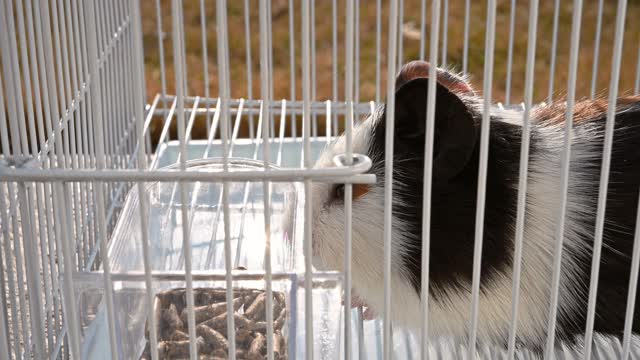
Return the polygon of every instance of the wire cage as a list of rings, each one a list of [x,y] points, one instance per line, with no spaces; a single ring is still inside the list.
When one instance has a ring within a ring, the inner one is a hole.
[[[423,317],[421,333],[391,327],[391,294],[391,186],[385,187],[384,264],[385,305],[375,320],[365,320],[362,307],[353,309],[342,302],[352,296],[352,186],[383,181],[370,173],[371,160],[355,152],[349,139],[343,161],[330,168],[312,168],[317,156],[343,132],[351,140],[355,121],[373,113],[395,89],[396,71],[409,60],[420,59],[476,75],[484,98],[479,180],[486,179],[486,155],[490,109],[514,109],[527,122],[534,105],[562,100],[571,108],[578,97],[607,97],[611,106],[621,91],[640,91],[640,31],[634,16],[640,11],[638,3],[573,0],[548,2],[421,0],[361,1],[149,1],[1,0],[0,11],[0,192],[0,298],[0,359],[45,358],[103,359],[183,358],[216,353],[200,324],[206,315],[224,329],[224,357],[243,359],[260,346],[257,358],[379,359],[398,358],[531,358],[534,354],[515,345],[517,319],[511,322],[507,347],[477,342],[482,226],[476,228],[473,262],[472,315],[465,338],[444,338],[428,333],[428,317]],[[345,183],[344,271],[321,271],[312,267],[313,183]],[[621,341],[594,334],[592,321],[580,348],[569,347],[547,335],[544,357],[626,358],[640,356],[629,324]],[[547,332],[554,335],[561,263],[555,255]],[[627,318],[630,323],[634,309],[640,246],[633,249]],[[170,350],[162,323],[181,322],[180,344]],[[519,268],[523,224],[516,229],[514,268]],[[391,156],[385,164],[385,183],[392,183]],[[483,218],[484,193],[479,190],[478,217]],[[565,189],[570,168],[566,160],[561,170]],[[386,135],[393,134],[393,116],[389,116]],[[524,213],[525,197],[518,200],[518,214]],[[509,305],[517,313],[518,291]],[[434,105],[430,105],[426,122],[433,121]],[[558,236],[556,255],[562,250],[562,236]],[[259,320],[244,324],[254,311]],[[602,242],[602,233],[594,239],[597,250]],[[262,310],[251,309],[263,298]],[[597,314],[590,300],[589,317]],[[213,307],[224,306],[211,318]],[[513,275],[516,290],[520,272]],[[249,336],[242,326],[252,326]]]

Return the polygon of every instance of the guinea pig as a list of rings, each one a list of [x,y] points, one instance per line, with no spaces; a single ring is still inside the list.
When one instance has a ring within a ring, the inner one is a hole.
[[[466,78],[438,67],[437,74],[431,210],[429,289],[429,330],[432,337],[451,337],[466,340],[471,316],[471,286],[483,100],[473,90]],[[416,330],[420,329],[422,226],[425,137],[429,63],[415,60],[403,66],[396,79],[393,176],[391,260],[392,325]],[[532,108],[530,120],[530,148],[518,318],[517,345],[538,352],[544,349],[547,334],[556,227],[560,207],[562,156],[564,148],[566,102]],[[511,319],[513,265],[523,112],[491,107],[478,325],[478,342],[506,347]],[[585,331],[596,214],[607,109],[606,99],[575,102],[562,263],[558,302],[556,340],[571,346],[579,344]],[[617,102],[595,322],[595,332],[621,337],[624,325],[640,182],[640,97],[622,97]],[[383,235],[386,109],[383,105],[353,128],[353,151],[368,156],[372,161],[371,171],[378,179],[374,185],[353,185],[352,238],[352,290],[368,307],[381,314],[384,302],[383,273]],[[314,183],[312,187],[313,205],[312,249],[314,267],[321,269],[344,270],[344,185]],[[345,152],[345,138],[343,134],[325,149],[315,164],[316,168],[332,167],[334,156]],[[640,331],[639,308],[634,315],[633,333]]]

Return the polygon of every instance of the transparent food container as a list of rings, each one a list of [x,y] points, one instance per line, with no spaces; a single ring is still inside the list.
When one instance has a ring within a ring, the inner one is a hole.
[[[186,206],[189,211],[189,238],[192,249],[192,270],[224,270],[224,214],[222,200],[222,183],[210,183],[192,182],[182,184],[186,189]],[[249,270],[263,270],[265,239],[263,182],[231,182],[227,183],[229,207],[229,216],[232,268],[243,267]],[[179,183],[157,182],[145,186],[149,202],[148,231],[153,271],[184,270],[182,203]],[[300,254],[302,214],[299,185],[294,183],[274,182],[271,186],[271,250],[273,271],[292,271],[295,266],[296,252]],[[109,254],[113,271],[144,271],[141,231],[138,187],[134,186],[128,196],[111,241]],[[187,163],[187,171],[222,171],[221,159],[192,160]],[[245,159],[229,159],[229,171],[236,172],[263,169],[263,162]],[[163,169],[178,169],[178,165],[174,164]]]
[[[145,283],[138,186],[134,185],[128,195],[109,244],[109,260],[113,274],[114,306],[118,354],[110,353],[103,275],[96,273],[77,273],[74,282],[83,332],[82,347],[83,358],[100,359],[139,359],[146,344],[145,329],[152,304],[148,304]],[[271,246],[273,279],[272,289],[285,294],[287,307],[284,332],[289,360],[304,357],[305,353],[303,263],[302,249],[304,190],[298,183],[273,182],[271,186]],[[148,227],[150,259],[154,275],[152,289],[153,295],[166,290],[185,287],[182,206],[179,184],[170,182],[155,182],[144,185],[148,202]],[[229,220],[232,268],[240,267],[247,270],[234,270],[233,289],[265,289],[264,270],[265,229],[263,182],[228,182]],[[187,208],[189,212],[189,236],[191,245],[194,288],[226,288],[224,258],[224,230],[222,197],[222,183],[196,183],[185,183]],[[314,357],[320,359],[335,359],[340,357],[341,277],[335,273],[314,273],[313,294]],[[221,159],[187,161],[187,171],[222,171]],[[263,161],[236,159],[229,160],[229,172],[264,169]],[[164,169],[179,169],[176,164]]]

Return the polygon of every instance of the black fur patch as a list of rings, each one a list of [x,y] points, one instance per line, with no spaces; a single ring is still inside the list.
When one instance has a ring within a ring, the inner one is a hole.
[[[472,264],[474,244],[479,148],[479,141],[467,166],[455,177],[448,181],[433,181],[432,202],[430,265],[430,290],[436,294],[451,291],[469,291],[472,277]],[[520,133],[519,127],[504,123],[492,122],[487,183],[485,222],[481,271],[483,286],[498,272],[511,271],[512,243],[517,193],[514,189],[517,183]],[[394,216],[411,225],[407,232],[414,235],[406,245],[409,251],[403,260],[411,276],[409,280],[419,294],[421,286],[421,249],[424,159],[424,138],[417,138],[414,142],[394,141],[394,182],[393,193],[395,201],[393,208]],[[368,154],[374,161],[374,167],[381,186],[384,181],[386,110],[373,130],[372,142]],[[476,122],[480,123],[481,114],[473,114]],[[434,180],[438,178],[438,171],[434,168]]]
[[[618,113],[616,120],[604,233],[607,246],[603,247],[598,289],[595,331],[621,337],[624,326],[640,181],[640,110],[635,107]],[[438,181],[438,171],[434,168],[431,207],[430,290],[437,301],[446,301],[446,292],[470,292],[474,243],[479,152],[479,141],[471,159],[458,175],[447,181]],[[490,129],[489,153],[481,271],[481,291],[495,274],[502,273],[511,275],[517,202],[517,191],[521,137],[521,127],[492,118]],[[394,143],[394,158],[393,215],[411,225],[409,229],[402,229],[413,235],[406,244],[408,251],[403,260],[415,290],[419,295],[421,287],[421,250],[424,149],[424,138],[418,136],[411,140],[398,139],[397,133]],[[386,110],[374,127],[368,155],[374,160],[373,169],[381,186],[384,182]],[[571,345],[584,334],[586,323],[586,305],[583,310],[569,315],[568,319],[558,317],[557,334],[559,340]],[[600,109],[585,112],[589,117],[577,119],[574,125],[579,136],[593,136],[593,132],[579,131],[582,126],[596,126],[600,135],[604,134],[606,113]],[[591,251],[580,262],[583,279],[575,285],[581,293],[588,294],[591,268]],[[593,174],[593,204],[597,203],[601,159],[586,165]],[[530,156],[535,155],[543,135],[532,126]],[[640,296],[637,296],[633,327],[633,333],[640,333]],[[550,113],[542,111],[532,122],[542,125],[550,118]],[[601,153],[603,146],[603,136],[592,139],[595,151]],[[592,229],[596,219],[584,218],[585,225]],[[592,247],[593,237],[585,239],[585,246]],[[539,344],[530,350],[541,352],[544,344]],[[481,114],[471,113],[479,126]],[[579,106],[589,107],[582,102]]]
[[[596,332],[613,335],[622,339],[624,325],[631,266],[631,259],[634,239],[640,182],[640,110],[618,112],[615,119],[615,127],[612,145],[612,154],[603,235],[605,245],[602,250],[594,328]],[[570,343],[585,332],[587,311],[585,304],[584,310],[573,314],[570,320],[558,318],[558,336]],[[592,254],[590,250],[580,263],[585,278],[579,285],[583,292],[588,295],[591,276]],[[597,203],[599,181],[601,170],[601,156],[588,167],[593,169],[594,183],[592,189],[594,204]],[[595,118],[576,125],[581,126],[587,124],[597,127],[599,133],[604,134],[606,115],[601,113]],[[633,320],[633,333],[640,333],[640,297],[636,297],[636,309]],[[596,152],[602,155],[604,135],[592,141]],[[595,215],[584,222],[591,228],[595,228]],[[593,237],[586,239],[590,249],[593,244]]]

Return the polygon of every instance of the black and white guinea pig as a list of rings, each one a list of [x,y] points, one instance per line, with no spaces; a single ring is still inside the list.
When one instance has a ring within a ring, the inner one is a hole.
[[[465,78],[438,68],[437,75],[432,196],[429,295],[429,328],[431,336],[467,337],[471,312],[471,291],[482,102]],[[392,319],[394,326],[416,329],[420,328],[421,250],[426,103],[428,88],[428,62],[415,61],[404,65],[396,80],[393,179],[393,214],[391,267]],[[559,103],[532,109],[529,166],[519,308],[518,344],[537,351],[542,350],[546,341],[557,216],[560,207],[561,173],[566,104]],[[511,317],[512,277],[522,125],[522,112],[491,108],[491,117],[479,308],[478,341],[506,347]],[[581,342],[585,327],[595,223],[607,104],[603,99],[575,103],[568,196],[557,321],[557,339],[571,345]],[[625,97],[618,100],[615,124],[595,324],[595,331],[621,337],[624,324],[640,181],[640,97]],[[379,315],[383,308],[383,230],[386,109],[382,106],[353,128],[353,151],[371,157],[377,181],[375,185],[353,185],[352,261],[353,292]],[[344,270],[344,185],[315,183],[313,187],[313,261],[316,268]],[[332,167],[334,156],[345,152],[345,139],[343,135],[324,150],[315,167]],[[633,322],[634,333],[640,330],[639,308]]]

